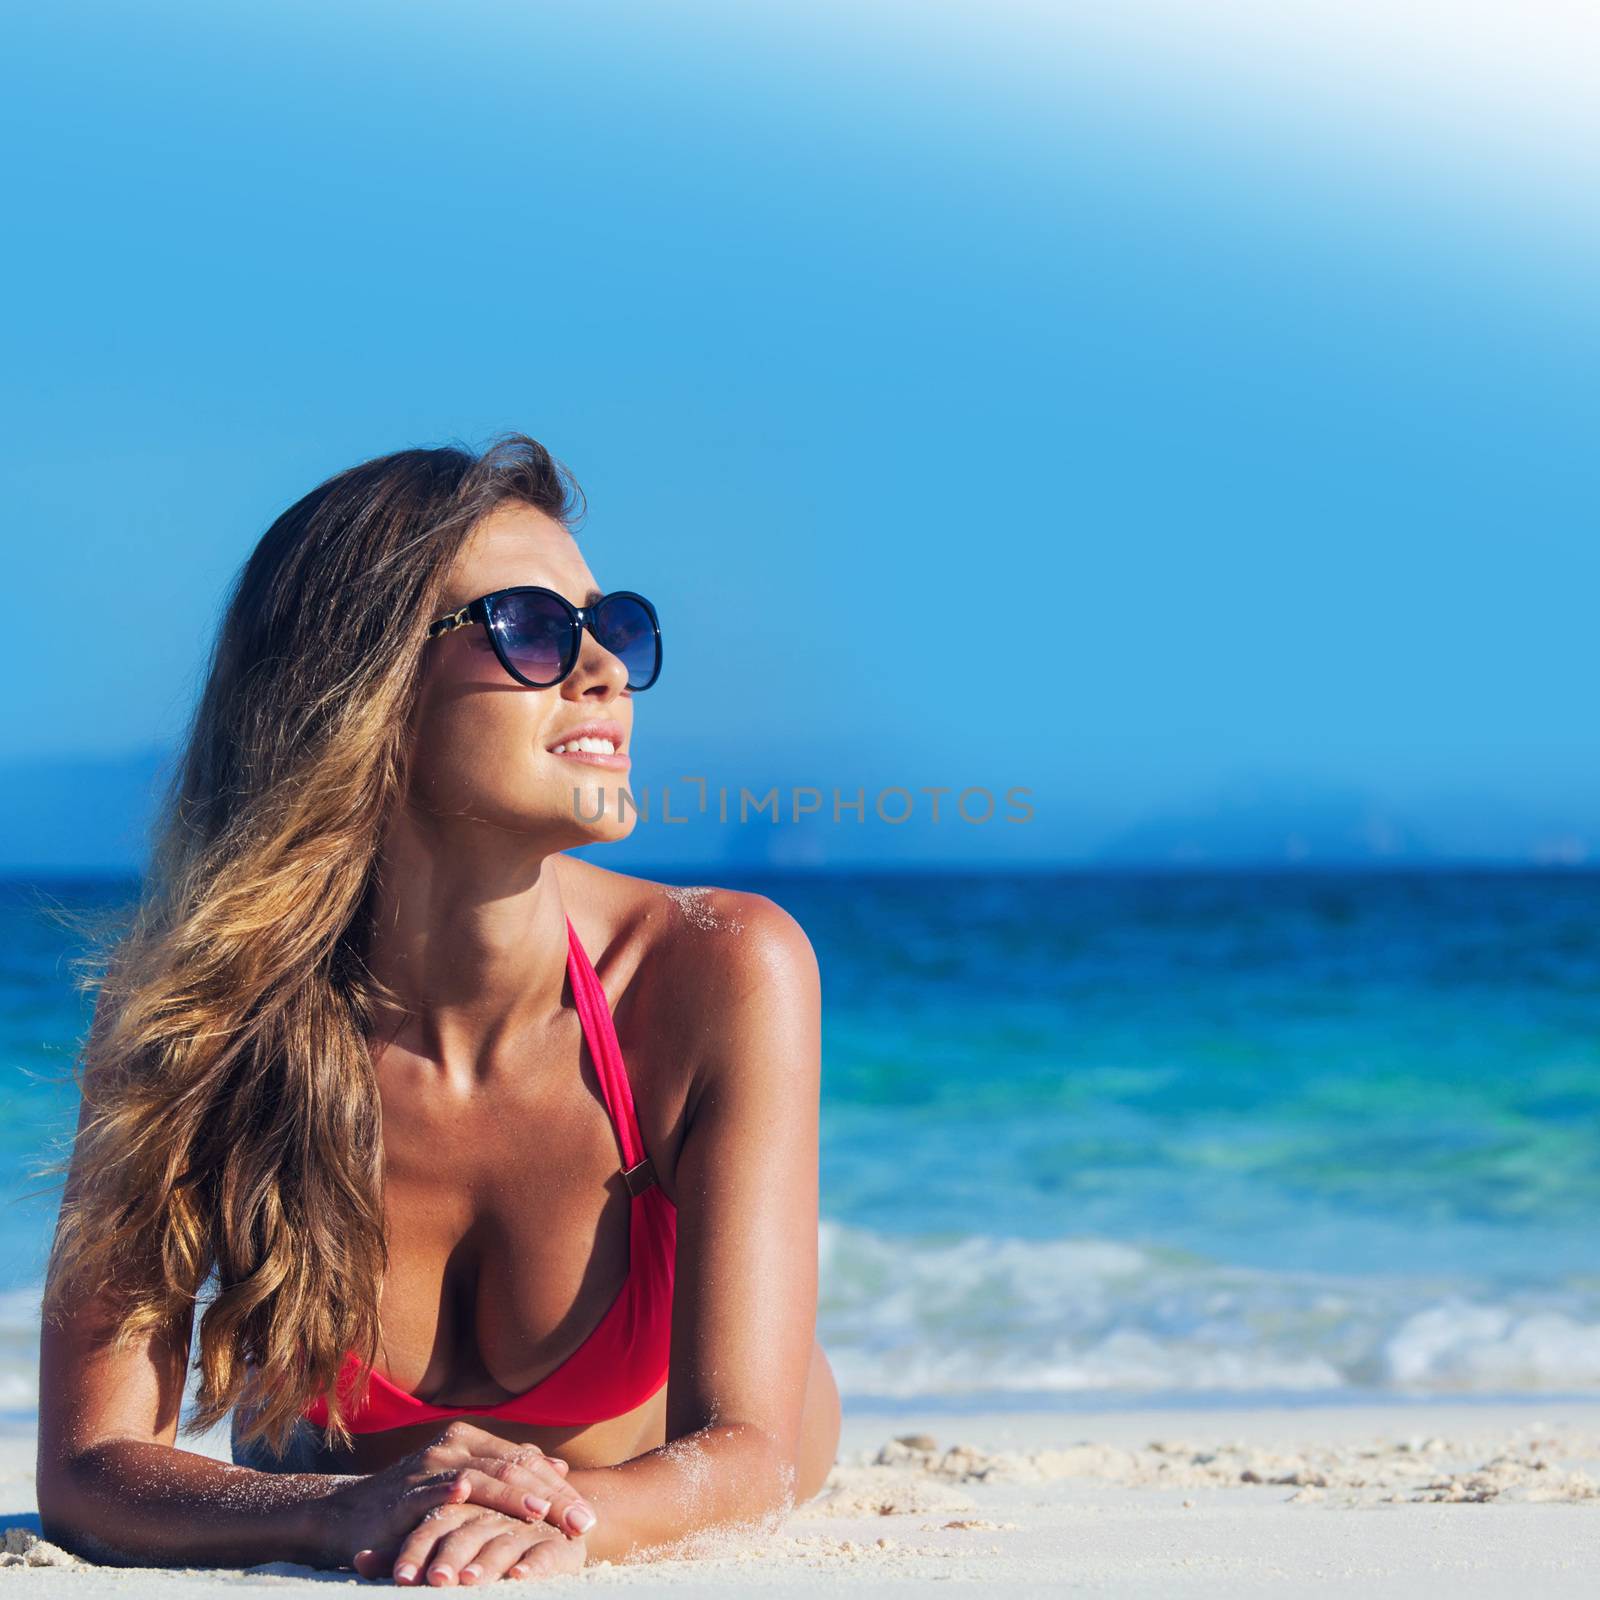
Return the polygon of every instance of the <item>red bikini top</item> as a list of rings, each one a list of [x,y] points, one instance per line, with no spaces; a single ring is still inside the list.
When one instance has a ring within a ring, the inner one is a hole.
[[[584,1425],[627,1413],[657,1392],[668,1376],[677,1210],[660,1187],[640,1137],[633,1098],[605,993],[568,917],[568,971],[580,1021],[623,1156],[623,1177],[630,1192],[630,1248],[628,1273],[617,1296],[584,1342],[549,1374],[524,1393],[495,1404],[457,1406],[429,1404],[404,1391],[373,1369],[363,1401],[349,1405],[360,1364],[354,1352],[348,1352],[337,1381],[352,1433],[374,1432],[413,1423],[468,1415],[555,1426]],[[319,1396],[303,1413],[309,1421],[325,1427],[328,1413],[326,1396]]]

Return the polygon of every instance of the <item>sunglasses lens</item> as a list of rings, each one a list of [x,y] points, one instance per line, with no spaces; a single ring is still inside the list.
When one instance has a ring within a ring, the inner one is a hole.
[[[504,596],[496,608],[495,621],[498,637],[507,657],[526,678],[539,685],[555,684],[569,669],[575,654],[575,631],[572,616],[552,594],[521,593]]]
[[[651,612],[637,599],[628,595],[609,596],[600,603],[595,623],[597,638],[604,648],[623,662],[627,669],[629,687],[637,690],[649,686],[654,680],[660,667],[660,649],[658,632]]]

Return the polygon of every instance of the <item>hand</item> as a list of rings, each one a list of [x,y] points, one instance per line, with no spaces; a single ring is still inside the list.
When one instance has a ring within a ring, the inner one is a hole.
[[[521,1579],[576,1572],[584,1565],[588,1551],[582,1536],[567,1536],[544,1522],[531,1523],[466,1502],[433,1506],[394,1550],[363,1550],[356,1556],[355,1569],[363,1578],[378,1579],[392,1571],[395,1584],[403,1586],[477,1585],[505,1577]]]
[[[525,1521],[547,1521],[554,1531],[577,1535],[594,1525],[594,1510],[566,1482],[567,1463],[547,1456],[534,1444],[515,1444],[468,1423],[454,1420],[431,1442],[375,1473],[346,1478],[320,1506],[317,1542],[338,1564],[352,1559],[352,1552],[385,1548],[403,1540],[429,1508],[467,1503]]]

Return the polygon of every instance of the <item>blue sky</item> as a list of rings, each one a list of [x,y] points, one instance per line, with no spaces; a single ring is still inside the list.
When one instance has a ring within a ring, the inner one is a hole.
[[[1112,856],[1138,838],[1169,854],[1223,813],[1277,844],[1326,825],[1441,855],[1582,858],[1600,847],[1600,742],[1589,726],[1597,577],[1596,357],[1600,350],[1595,111],[1578,70],[1597,25],[1553,0],[1503,21],[1492,6],[1246,6],[975,4],[349,4],[124,8],[66,0],[16,21],[0,78],[0,125],[24,158],[11,195],[5,407],[11,624],[4,632],[9,861],[65,860],[58,794],[171,741],[181,724],[226,583],[275,514],[332,470],[397,447],[527,430],[574,467],[591,504],[581,542],[602,583],[650,593],[667,629],[667,673],[639,706],[635,780],[654,787],[697,772],[739,784],[1027,786],[1036,811],[1026,828],[829,830],[795,858],[895,857],[1024,863]],[[753,848],[693,827],[670,849],[716,859]],[[643,860],[669,852],[661,829],[624,847]]]

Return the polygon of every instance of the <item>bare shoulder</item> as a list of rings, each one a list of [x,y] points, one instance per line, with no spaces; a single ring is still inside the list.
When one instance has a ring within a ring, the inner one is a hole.
[[[704,885],[680,886],[663,885],[658,922],[658,961],[680,993],[693,1000],[706,1020],[747,1003],[753,994],[815,986],[818,963],[811,942],[799,922],[777,902],[760,893]]]
[[[676,885],[598,868],[591,862],[571,861],[586,872],[573,883],[604,897],[615,920],[618,943],[629,948],[630,998],[650,1020],[650,1031],[657,1043],[672,1038],[676,1059],[685,1067],[700,1069],[755,1031],[778,1032],[815,1029],[820,1002],[820,977],[813,945],[798,920],[770,897],[756,892],[705,885]]]
[[[602,947],[629,948],[641,977],[662,971],[704,998],[754,978],[802,977],[815,972],[816,960],[810,940],[797,920],[774,900],[757,892],[702,885],[676,885],[607,869],[585,859],[562,857],[564,890],[597,913],[606,931]]]
[[[657,957],[667,1003],[676,1015],[670,1026],[686,1081],[687,1109],[692,1123],[712,1108],[721,1108],[737,1138],[749,1138],[754,1130],[800,1126],[820,1089],[820,976],[814,948],[799,921],[770,897],[754,892],[698,885],[668,888]]]

